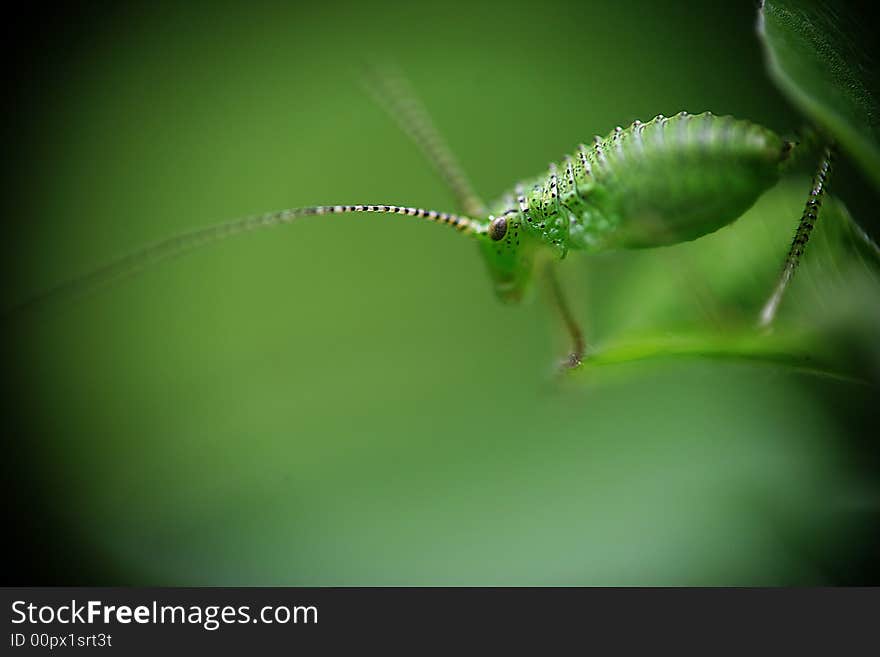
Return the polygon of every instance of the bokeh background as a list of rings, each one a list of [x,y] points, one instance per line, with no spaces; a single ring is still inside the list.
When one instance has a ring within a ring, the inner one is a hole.
[[[392,217],[348,216],[313,220],[220,243],[79,301],[6,326],[5,359],[7,524],[17,555],[6,563],[6,578],[21,583],[198,585],[591,584],[651,585],[877,583],[878,453],[871,426],[877,388],[749,361],[689,358],[629,363],[561,381],[553,372],[566,340],[541,293],[520,308],[496,303],[475,246],[449,229]],[[19,27],[20,47],[7,60],[15,100],[7,106],[3,257],[4,305],[141,245],[188,228],[262,211],[320,203],[392,203],[452,210],[452,198],[414,147],[361,87],[359,65],[390,60],[408,75],[480,192],[490,198],[598,133],[661,113],[708,110],[748,118],[787,134],[801,123],[764,74],[752,3],[550,1],[540,2],[127,3],[124,7],[76,8]],[[563,264],[562,276],[591,340],[677,328],[678,321],[725,326],[730,315],[754,317],[784,254],[809,180],[797,176],[761,200],[738,227],[682,247],[592,258],[575,254]],[[846,163],[835,185],[857,218],[877,200]],[[847,285],[856,307],[876,309],[872,288]]]

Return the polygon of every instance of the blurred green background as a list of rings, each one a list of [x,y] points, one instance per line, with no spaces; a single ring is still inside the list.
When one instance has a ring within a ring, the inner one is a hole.
[[[394,217],[346,216],[313,220],[221,243],[18,326],[6,342],[10,436],[7,463],[23,552],[40,557],[33,576],[66,583],[195,585],[586,584],[642,585],[852,583],[876,578],[877,452],[864,429],[877,389],[747,362],[688,360],[623,365],[565,382],[553,375],[566,341],[544,299],[511,308],[496,303],[475,246],[451,230]],[[318,203],[394,203],[449,210],[453,201],[418,151],[360,87],[360,63],[391,60],[408,75],[480,192],[490,198],[598,133],[661,113],[713,110],[789,132],[801,123],[764,75],[751,3],[632,2],[144,4],[80,14],[37,37],[24,81],[8,171],[9,238],[2,244],[9,302],[173,232],[251,213]],[[562,274],[591,340],[681,317],[676,299],[713,297],[683,254],[699,259],[701,242],[651,253],[569,258]],[[738,272],[753,290],[769,291],[801,207],[808,179],[798,178],[763,198],[742,223],[766,234],[774,257]],[[854,209],[870,202],[857,175],[845,168],[839,187]],[[756,316],[761,294],[736,292],[731,303],[743,315]],[[655,312],[659,298],[676,300],[669,311]],[[750,241],[727,264],[741,265]]]

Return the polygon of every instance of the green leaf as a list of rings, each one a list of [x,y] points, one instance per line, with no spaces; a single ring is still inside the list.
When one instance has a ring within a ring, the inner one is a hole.
[[[845,380],[868,381],[880,372],[880,347],[875,339],[880,329],[880,253],[838,198],[827,199],[800,266],[788,290],[771,332],[757,329],[758,314],[781,269],[808,186],[806,179],[794,179],[780,184],[734,224],[699,240],[661,249],[621,253],[593,259],[588,275],[598,288],[591,293],[596,311],[588,333],[592,349],[583,367],[575,371],[575,378],[608,370],[607,366],[647,360],[692,359],[759,362],[775,367]]]
[[[859,164],[876,186],[880,189],[880,113],[869,72],[873,69],[854,16],[848,14],[843,6],[811,0],[766,0],[759,11],[758,32],[764,45],[769,73],[782,92],[821,129],[835,139],[848,154]]]

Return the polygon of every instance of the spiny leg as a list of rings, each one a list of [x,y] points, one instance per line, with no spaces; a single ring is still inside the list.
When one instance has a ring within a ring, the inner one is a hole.
[[[558,280],[552,263],[547,263],[544,269],[553,300],[572,342],[572,350],[561,364],[564,369],[571,369],[579,366],[582,362],[586,349],[583,331],[572,313]]]
[[[783,296],[798,266],[818,217],[824,195],[830,176],[834,154],[834,145],[829,145],[824,148],[820,162],[813,179],[811,189],[799,224],[789,251],[781,274],[774,290],[761,311],[759,325],[763,327],[769,326],[774,319]]]
[[[378,103],[395,121],[420,149],[428,160],[443,178],[455,197],[458,207],[466,214],[474,217],[485,216],[487,212],[485,205],[473,189],[457,160],[435,126],[424,105],[417,96],[407,79],[399,71],[371,66],[364,69],[368,90]]]

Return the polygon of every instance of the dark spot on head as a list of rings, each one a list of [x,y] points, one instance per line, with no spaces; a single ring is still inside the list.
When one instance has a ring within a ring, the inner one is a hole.
[[[488,228],[488,234],[493,241],[499,241],[504,238],[507,232],[507,221],[504,216],[493,219]]]

